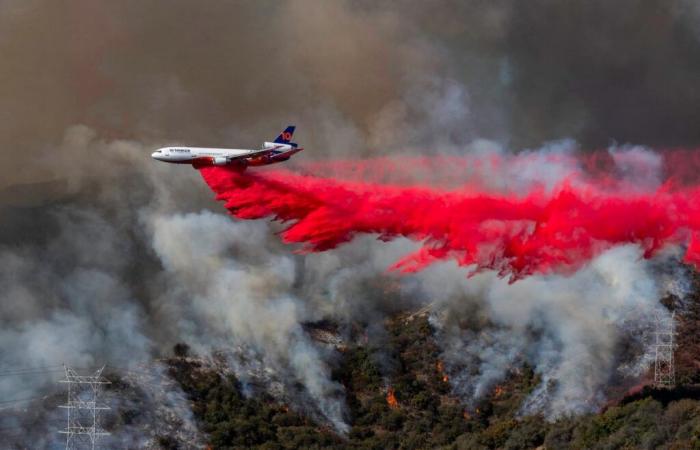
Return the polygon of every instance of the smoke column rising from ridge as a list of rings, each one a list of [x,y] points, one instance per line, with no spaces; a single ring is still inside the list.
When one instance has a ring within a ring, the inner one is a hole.
[[[273,218],[290,224],[280,234],[285,243],[303,243],[303,251],[314,252],[335,248],[361,234],[375,234],[385,241],[403,236],[422,243],[419,250],[397,261],[391,268],[406,272],[420,271],[434,262],[453,259],[461,266],[473,266],[473,273],[492,269],[514,280],[533,274],[572,273],[606,250],[618,245],[637,244],[648,259],[670,245],[687,245],[686,262],[700,263],[700,244],[697,238],[700,227],[700,186],[682,183],[681,172],[668,167],[662,178],[660,163],[677,160],[670,156],[665,162],[660,155],[647,150],[633,149],[578,158],[572,154],[555,154],[537,163],[544,171],[553,158],[567,167],[551,188],[536,180],[517,191],[498,191],[483,186],[488,175],[478,166],[465,185],[449,188],[417,182],[383,183],[375,180],[390,167],[400,180],[421,171],[442,173],[471,166],[468,158],[446,158],[432,162],[420,158],[392,161],[380,160],[375,168],[372,160],[324,163],[340,178],[321,177],[282,169],[241,172],[225,167],[209,167],[201,169],[202,176],[230,212],[240,219]],[[490,161],[501,173],[538,155]],[[642,185],[656,179],[650,186]]]

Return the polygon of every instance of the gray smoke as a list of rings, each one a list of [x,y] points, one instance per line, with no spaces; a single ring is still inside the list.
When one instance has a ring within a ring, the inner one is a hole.
[[[303,383],[323,415],[340,431],[348,431],[343,416],[343,387],[330,380],[330,371],[321,352],[304,332],[300,324],[311,317],[305,305],[290,294],[295,274],[293,258],[286,254],[269,252],[264,246],[267,236],[264,229],[251,223],[233,224],[223,215],[204,212],[196,214],[154,217],[152,221],[153,247],[163,264],[165,282],[169,287],[163,294],[170,307],[182,309],[174,314],[175,326],[201,350],[207,351],[213,348],[244,344],[259,352],[270,366],[289,372],[288,381]]]
[[[564,415],[595,411],[607,400],[607,389],[613,380],[636,380],[643,376],[651,362],[652,336],[657,318],[668,318],[670,313],[658,301],[669,293],[683,300],[690,290],[689,277],[680,264],[681,251],[672,248],[650,260],[644,259],[642,250],[633,244],[609,249],[572,275],[537,275],[512,283],[492,272],[478,274],[468,279],[458,278],[465,271],[450,263],[443,263],[417,275],[427,296],[438,301],[430,320],[437,330],[443,350],[443,357],[454,391],[472,406],[491,393],[494,387],[524,363],[529,364],[540,377],[540,384],[522,406],[522,413],[542,413],[551,419]],[[490,189],[503,192],[524,192],[539,184],[550,188],[565,180],[575,183],[585,183],[576,159],[572,157],[572,142],[562,142],[514,156],[505,154],[497,147],[479,144],[476,158],[504,158],[503,169],[484,174]],[[641,192],[652,192],[659,187],[662,167],[659,155],[645,148],[632,146],[609,148],[620,185]]]
[[[81,122],[109,137],[192,142],[210,146],[231,141],[250,146],[288,122],[295,122],[307,147],[325,155],[372,154],[414,147],[426,152],[480,138],[495,140],[514,149],[539,146],[545,141],[572,137],[586,148],[600,148],[615,142],[663,146],[696,146],[700,140],[697,111],[700,64],[697,6],[689,0],[554,1],[539,0],[525,4],[511,0],[429,1],[406,0],[386,5],[363,1],[324,2],[317,0],[231,2],[173,0],[165,9],[149,2],[119,4],[81,0],[63,6],[45,0],[3,1],[0,17],[0,57],[5,63],[0,73],[2,173],[4,185],[52,175],[34,166],[40,152],[60,140],[66,128]]]
[[[495,191],[516,192],[538,182],[549,188],[577,168],[571,159],[550,159],[583,149],[610,146],[622,178],[642,190],[658,184],[658,158],[647,150],[614,143],[660,146],[695,146],[699,143],[700,47],[697,7],[689,0],[553,1],[402,1],[390,4],[362,1],[168,2],[167,8],[151,1],[122,3],[82,0],[69,3],[0,0],[0,99],[0,200],[0,372],[17,368],[46,368],[28,376],[0,376],[0,396],[10,400],[53,392],[63,362],[86,369],[105,364],[129,368],[167,352],[174,343],[185,340],[203,354],[220,349],[240,348],[276,375],[284,395],[303,395],[311,415],[346,430],[342,388],[328,377],[335,355],[308,338],[301,324],[323,319],[365,324],[370,338],[381,344],[383,320],[394,313],[436,301],[433,319],[456,390],[469,403],[481,397],[513,367],[528,361],[544,380],[522,408],[524,412],[541,411],[550,416],[593,409],[603,401],[607,382],[621,370],[634,377],[645,364],[642,339],[665,291],[684,292],[684,273],[659,269],[667,260],[643,261],[635,247],[614,248],[571,277],[536,277],[510,285],[488,272],[466,280],[464,271],[446,263],[411,277],[385,273],[385,268],[416,245],[403,239],[386,245],[368,236],[327,254],[295,256],[274,237],[280,226],[262,221],[239,223],[226,217],[194,170],[154,163],[147,158],[153,148],[166,144],[257,146],[291,121],[299,127],[298,139],[307,149],[299,160],[415,153],[508,158],[508,164],[463,175]],[[622,343],[636,350],[632,356],[619,354]],[[128,430],[130,442],[141,442],[136,430]],[[301,394],[289,390],[298,381],[305,387]],[[520,158],[509,159],[513,150],[525,149]],[[231,367],[244,377],[238,360]]]
[[[508,373],[526,361],[541,377],[540,384],[523,405],[523,413],[543,413],[552,419],[562,415],[594,411],[605,402],[608,383],[615,377],[633,380],[649,368],[652,335],[656,317],[668,317],[669,313],[658,301],[663,294],[661,283],[652,269],[652,262],[643,259],[640,250],[633,245],[610,249],[572,276],[534,276],[512,284],[491,274],[479,274],[463,284],[462,298],[446,303],[432,321],[437,328],[444,344],[444,359],[452,375],[451,380],[456,392],[471,404],[490,394],[495,385],[503,381]],[[469,310],[480,310],[488,319],[488,325],[475,324],[465,327],[462,321]],[[450,271],[450,267],[430,270]]]

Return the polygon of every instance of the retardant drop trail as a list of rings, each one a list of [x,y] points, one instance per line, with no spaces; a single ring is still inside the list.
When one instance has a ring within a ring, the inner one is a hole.
[[[473,266],[474,271],[492,269],[514,280],[531,274],[570,273],[612,246],[633,243],[643,248],[649,258],[668,245],[686,245],[686,261],[696,264],[700,263],[700,187],[692,185],[674,187],[668,182],[650,192],[631,189],[597,176],[583,184],[574,173],[548,190],[535,184],[517,195],[473,187],[441,188],[413,183],[393,184],[309,175],[285,169],[240,172],[226,167],[206,167],[200,173],[233,216],[242,219],[272,218],[290,223],[280,235],[286,243],[304,243],[303,251],[316,252],[331,249],[351,240],[358,234],[371,233],[383,240],[405,237],[421,243],[420,250],[396,262],[391,268],[405,272],[419,271],[434,262],[452,259],[462,266]]]

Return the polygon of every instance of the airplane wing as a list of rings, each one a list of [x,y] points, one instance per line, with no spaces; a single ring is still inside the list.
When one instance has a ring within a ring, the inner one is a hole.
[[[230,161],[233,161],[251,158],[252,157],[257,157],[264,156],[284,146],[274,146],[276,147],[262,149],[250,152],[249,153],[235,156],[230,156],[226,158]]]

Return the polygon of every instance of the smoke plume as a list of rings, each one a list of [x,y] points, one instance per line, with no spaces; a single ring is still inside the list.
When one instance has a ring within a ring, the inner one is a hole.
[[[302,324],[323,319],[366,327],[371,346],[382,349],[384,320],[398,312],[436,302],[432,318],[455,391],[472,403],[513,366],[527,360],[547,382],[522,408],[552,415],[595,408],[619,370],[643,366],[644,350],[632,344],[633,355],[621,355],[618,346],[642,335],[658,299],[668,288],[664,278],[683,256],[697,263],[696,213],[697,151],[667,151],[700,146],[700,38],[697,6],[689,0],[551,1],[402,1],[394,2],[297,0],[140,2],[3,0],[0,7],[0,396],[14,415],[0,417],[0,428],[11,427],[37,439],[25,443],[3,434],[3,441],[34,449],[56,440],[56,429],[27,419],[20,400],[63,392],[56,385],[64,363],[88,370],[106,364],[127,369],[169,353],[173,344],[185,340],[203,355],[222,349],[241,352],[301,409],[341,431],[347,429],[342,390],[328,375],[338,355],[310,340]],[[147,157],[155,148],[171,144],[254,148],[289,123],[295,123],[306,151],[297,155],[299,166],[232,176],[218,168],[204,173],[240,217],[276,217],[292,222],[231,221],[194,170],[155,163]],[[295,254],[274,236],[280,231],[286,240],[326,252]],[[113,431],[115,441],[145,443],[135,428]],[[242,380],[251,378],[247,364],[232,356],[230,366]],[[407,276],[384,270],[401,260],[400,269],[423,269]],[[461,206],[469,220],[456,216],[445,200]],[[512,285],[498,274],[523,278]]]

